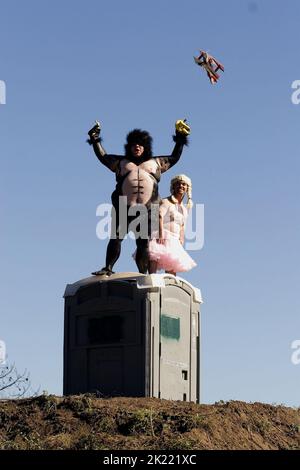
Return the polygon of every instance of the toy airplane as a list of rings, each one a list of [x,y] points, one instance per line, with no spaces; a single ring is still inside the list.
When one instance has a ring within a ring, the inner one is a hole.
[[[194,57],[194,60],[196,64],[205,69],[210,80],[211,84],[216,84],[219,78],[219,74],[216,72],[220,69],[223,73],[224,71],[224,66],[215,59],[215,58],[204,51],[200,51],[200,53],[199,57]]]

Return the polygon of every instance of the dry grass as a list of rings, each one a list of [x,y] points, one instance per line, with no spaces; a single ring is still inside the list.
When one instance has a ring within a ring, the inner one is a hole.
[[[217,403],[213,405],[199,405],[190,403],[144,398],[123,398],[101,399],[89,394],[69,397],[43,396],[30,399],[0,402],[0,449],[58,449],[109,450],[123,449],[142,450],[188,450],[211,449],[300,449],[300,411],[295,409],[258,403],[251,404],[233,401]]]

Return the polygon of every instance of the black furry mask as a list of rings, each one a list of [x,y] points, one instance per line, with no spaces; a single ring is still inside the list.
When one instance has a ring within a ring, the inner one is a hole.
[[[130,157],[130,159],[134,158],[131,153],[131,148],[135,143],[144,147],[144,151],[141,158],[143,160],[147,159],[152,157],[152,138],[148,132],[138,129],[134,129],[134,130],[127,134],[127,142],[125,146],[125,153],[126,157]]]

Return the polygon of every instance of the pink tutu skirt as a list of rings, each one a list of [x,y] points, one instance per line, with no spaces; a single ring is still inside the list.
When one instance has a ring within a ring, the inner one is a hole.
[[[191,269],[196,266],[195,262],[184,249],[177,236],[173,235],[170,231],[164,230],[164,240],[162,244],[158,243],[156,239],[154,238],[149,241],[149,259],[153,261],[157,261],[157,270],[163,269],[163,270],[176,272],[185,272]]]

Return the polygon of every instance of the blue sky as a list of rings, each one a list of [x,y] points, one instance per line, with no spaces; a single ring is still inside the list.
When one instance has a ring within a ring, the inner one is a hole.
[[[155,154],[168,154],[172,148],[171,138],[176,118],[187,118],[192,128],[190,143],[178,164],[161,180],[160,193],[167,196],[170,176],[184,172],[193,179],[193,200],[205,205],[205,244],[201,251],[191,253],[199,265],[184,277],[202,290],[202,402],[233,399],[299,405],[300,366],[291,363],[291,342],[300,338],[299,257],[299,131],[300,107],[291,103],[292,81],[300,79],[298,52],[300,13],[300,2],[271,0],[161,1],[41,1],[1,1],[1,42],[0,79],[6,83],[6,105],[0,105],[0,172],[1,255],[0,339],[5,341],[9,359],[21,370],[26,367],[30,372],[33,386],[58,394],[62,393],[63,296],[65,285],[88,276],[91,271],[103,265],[106,243],[96,238],[96,207],[102,202],[108,202],[114,185],[114,175],[98,162],[85,140],[87,131],[97,118],[102,122],[104,147],[111,153],[122,153],[127,132],[136,127],[147,129],[153,135]],[[200,49],[207,49],[226,66],[218,86],[212,87],[193,59]],[[117,267],[119,271],[136,270],[131,256],[133,241],[126,241]]]

